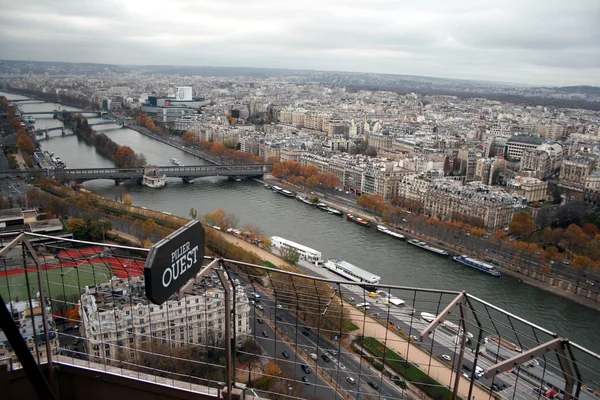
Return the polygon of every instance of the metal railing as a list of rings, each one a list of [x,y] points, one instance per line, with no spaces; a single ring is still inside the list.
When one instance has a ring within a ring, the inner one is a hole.
[[[149,303],[145,298],[143,272],[147,249],[102,244],[24,233],[0,251],[0,293],[25,344],[29,362],[9,338],[10,331],[0,332],[0,359],[11,358],[12,368],[30,369],[41,363],[63,363],[221,397],[237,391],[268,398],[381,399],[454,398],[473,399],[496,398],[529,399],[549,397],[597,400],[600,386],[600,355],[465,292],[382,285],[361,286],[333,275],[327,269],[299,263],[308,275],[230,260],[207,257],[202,272],[162,306]],[[33,373],[29,379],[41,379]]]

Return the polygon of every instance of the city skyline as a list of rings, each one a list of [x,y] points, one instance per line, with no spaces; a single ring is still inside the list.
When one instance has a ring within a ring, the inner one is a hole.
[[[600,10],[600,5],[591,1],[557,2],[503,2],[501,8],[492,3],[464,1],[447,4],[435,1],[417,5],[399,4],[382,0],[365,6],[357,2],[340,1],[326,3],[280,4],[275,8],[261,2],[239,2],[229,3],[177,1],[163,8],[159,2],[67,2],[51,5],[40,2],[30,2],[2,13],[0,30],[5,39],[0,46],[0,59],[104,63],[109,64],[253,67],[382,73],[553,86],[600,85],[600,43],[595,39],[600,36],[600,29],[593,19]]]

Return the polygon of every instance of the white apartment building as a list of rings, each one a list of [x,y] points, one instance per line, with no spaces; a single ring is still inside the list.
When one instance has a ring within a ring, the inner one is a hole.
[[[29,301],[11,301],[6,306],[19,328],[20,332],[30,352],[35,359],[39,356],[40,360],[45,360],[47,357],[45,341],[44,326],[40,301],[36,299],[31,299],[31,306]],[[46,324],[49,330],[49,336],[51,344],[52,354],[58,354],[59,344],[57,330],[52,315],[52,310],[49,302],[46,306]],[[18,359],[9,343],[4,331],[0,330],[0,359],[10,357],[14,363],[18,363]],[[36,356],[36,341],[37,345],[38,354]]]
[[[157,340],[169,345],[173,348],[187,344],[214,346],[225,339],[225,292],[216,278],[193,285],[192,293],[179,300],[173,298],[160,305],[149,303],[145,296],[144,277],[136,277],[126,280],[113,277],[111,281],[86,288],[80,299],[81,334],[85,341],[89,356],[111,361],[137,358],[136,353],[153,340]],[[250,304],[242,286],[235,286],[235,318],[231,328],[236,335],[237,343],[241,344],[251,332],[250,321]]]
[[[520,160],[524,151],[527,150],[534,150],[543,143],[542,139],[535,137],[519,135],[515,135],[507,140],[506,152],[506,156],[510,159],[516,160]]]
[[[546,179],[556,172],[561,166],[563,158],[563,150],[561,145],[555,142],[545,143],[532,150],[524,150],[520,162],[520,169],[523,171],[531,171],[533,177],[540,179]]]

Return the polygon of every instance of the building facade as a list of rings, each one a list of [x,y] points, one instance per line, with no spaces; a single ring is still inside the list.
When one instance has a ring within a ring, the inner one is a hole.
[[[179,300],[173,298],[160,305],[149,303],[145,296],[145,285],[142,277],[136,277],[126,280],[113,277],[112,281],[87,288],[80,298],[81,335],[85,338],[85,342],[89,356],[111,361],[119,360],[136,359],[137,353],[152,341],[158,341],[174,348],[188,344],[214,346],[224,341],[225,323],[225,293],[215,277],[212,282],[194,284],[190,294]],[[251,332],[249,301],[241,285],[234,287],[235,297],[235,313],[237,319],[231,328],[235,333],[238,345],[242,343]]]

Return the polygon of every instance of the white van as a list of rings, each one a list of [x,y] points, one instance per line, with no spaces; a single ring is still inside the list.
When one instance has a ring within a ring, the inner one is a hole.
[[[312,353],[311,352],[309,356],[314,360],[317,360],[318,356],[316,355],[318,354]]]
[[[484,372],[484,371],[481,367],[477,366],[475,368],[475,375],[477,379],[481,378],[483,376]]]

